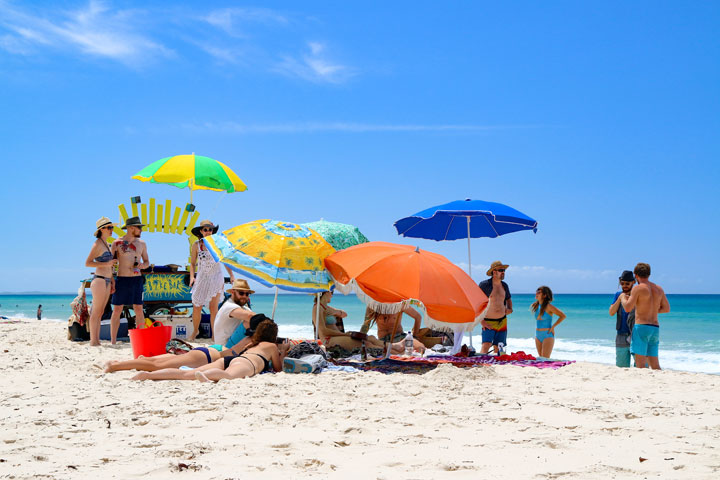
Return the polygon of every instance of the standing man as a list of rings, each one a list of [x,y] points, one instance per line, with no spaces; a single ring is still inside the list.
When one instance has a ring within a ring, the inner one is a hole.
[[[630,294],[632,288],[635,283],[635,279],[631,271],[625,269],[619,278],[619,282],[621,290],[617,292],[609,309],[609,316],[616,315],[616,366],[625,368],[630,367],[630,346],[631,334],[635,320],[635,311],[634,309],[629,312],[626,311],[621,304],[621,300],[622,294]]]
[[[513,313],[511,295],[507,283],[503,281],[505,277],[505,272],[509,265],[506,265],[499,261],[494,261],[486,273],[490,278],[480,283],[479,286],[489,300],[486,310],[485,317],[481,322],[482,328],[482,340],[481,353],[488,353],[492,345],[496,354],[498,352],[498,343],[507,344],[507,315]]]
[[[638,283],[633,287],[630,294],[624,293],[620,295],[623,308],[627,311],[635,310],[635,325],[632,331],[631,353],[635,355],[635,364],[637,368],[647,368],[648,364],[653,369],[660,369],[658,356],[659,338],[659,329],[658,314],[670,312],[670,306],[663,289],[658,285],[648,281],[651,272],[650,265],[646,263],[638,263],[633,271]]]
[[[145,323],[143,308],[143,278],[140,270],[150,267],[146,244],[140,239],[143,225],[138,217],[129,217],[122,229],[127,231],[125,235],[113,243],[111,250],[114,257],[118,259],[118,268],[114,291],[111,301],[113,308],[111,319],[111,343],[115,345],[120,322],[120,316],[125,305],[132,305],[135,313],[136,328],[143,328]]]
[[[37,320],[41,320],[42,316],[42,306],[41,303],[38,307],[37,312]]]

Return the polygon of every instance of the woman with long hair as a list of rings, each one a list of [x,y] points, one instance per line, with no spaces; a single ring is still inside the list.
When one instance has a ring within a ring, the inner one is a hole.
[[[279,347],[276,343],[278,327],[276,323],[269,319],[260,322],[252,338],[248,348],[238,355],[227,356],[195,369],[183,370],[176,368],[168,368],[151,372],[142,372],[131,378],[135,380],[186,380],[217,381],[221,379],[229,379],[250,377],[265,371],[273,371],[278,372],[282,370],[282,361],[290,344],[284,344]]]
[[[555,338],[555,329],[567,316],[552,304],[553,298],[553,294],[550,288],[546,286],[539,286],[535,295],[535,302],[531,305],[531,309],[537,322],[535,342],[539,357],[550,358],[554,346]],[[559,318],[553,325],[552,320],[553,314]]]
[[[101,319],[107,303],[114,290],[113,266],[119,261],[113,257],[108,241],[116,225],[108,217],[101,217],[96,223],[95,240],[85,263],[85,267],[96,268],[90,286],[92,297],[92,303],[89,321],[90,335],[90,346],[100,346],[100,333]]]
[[[219,227],[208,220],[202,220],[199,226],[195,227],[190,231],[199,239],[191,246],[191,258],[189,267],[190,277],[190,286],[192,290],[193,313],[192,314],[194,331],[188,338],[191,342],[198,335],[203,306],[208,306],[210,311],[210,319],[211,331],[214,331],[214,323],[218,310],[219,303],[223,295],[224,279],[220,265],[213,257],[203,242],[204,237],[217,233]],[[234,276],[227,264],[225,267],[230,277],[230,281],[234,282]]]

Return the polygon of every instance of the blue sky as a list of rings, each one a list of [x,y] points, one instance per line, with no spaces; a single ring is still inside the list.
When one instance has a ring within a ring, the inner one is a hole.
[[[228,195],[200,191],[194,199],[199,211],[227,228],[261,217],[303,222],[323,218],[357,225],[370,239],[412,244],[444,254],[465,269],[467,260],[466,243],[404,239],[395,235],[393,221],[431,206],[467,197],[505,203],[539,220],[539,231],[472,241],[473,278],[483,279],[485,266],[497,258],[512,265],[506,276],[513,290],[526,293],[545,283],[558,292],[607,292],[615,289],[619,272],[643,260],[653,265],[653,278],[671,293],[720,293],[720,257],[718,243],[720,92],[720,4],[709,2],[371,2],[16,2],[0,0],[0,131],[5,175],[0,195],[7,232],[0,241],[4,271],[0,291],[71,292],[90,271],[83,266],[98,216],[118,217],[117,205],[134,195],[185,202],[189,191],[132,181],[131,175],[158,158],[190,152],[211,156],[231,166],[249,186],[249,191]],[[182,262],[187,256],[184,239],[145,235],[153,263]]]

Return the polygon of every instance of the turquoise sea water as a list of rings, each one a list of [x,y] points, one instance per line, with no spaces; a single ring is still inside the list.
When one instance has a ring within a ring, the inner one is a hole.
[[[661,330],[660,361],[663,368],[687,371],[720,374],[720,295],[668,295],[672,312],[660,316]],[[567,319],[557,329],[553,358],[615,364],[615,317],[607,314],[613,295],[556,294],[554,304],[566,313]],[[70,314],[69,305],[74,295],[0,295],[0,315],[34,319],[38,304],[43,304],[44,318],[66,322]],[[280,295],[276,315],[281,337],[312,338],[311,312],[313,299],[310,295]],[[534,336],[535,325],[529,307],[535,296],[528,294],[513,294],[515,313],[509,317],[508,344],[511,351],[521,350],[535,355]],[[346,329],[359,330],[364,314],[364,305],[353,295],[344,296],[339,294],[333,297],[332,305],[347,311]],[[271,315],[273,296],[255,294],[253,298],[253,310]],[[475,330],[472,343],[478,348],[480,342],[479,329]],[[406,317],[404,325],[409,328],[411,322]]]

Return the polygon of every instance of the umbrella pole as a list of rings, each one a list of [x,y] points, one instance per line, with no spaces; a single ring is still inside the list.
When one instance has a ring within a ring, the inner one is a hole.
[[[470,237],[471,239],[470,232],[470,223],[471,221],[470,216],[467,216],[467,225],[468,247],[468,275],[472,278],[471,248]],[[469,342],[471,348],[472,346],[472,329],[468,332],[469,338]]]
[[[272,312],[271,317],[274,321],[274,315],[276,310],[278,294],[278,288],[276,285],[276,289],[274,299]]]
[[[315,335],[314,336],[315,340],[319,339],[319,329],[318,324],[319,326],[320,308],[320,299],[321,293],[317,292],[319,293],[316,293],[316,307],[314,331]]]

